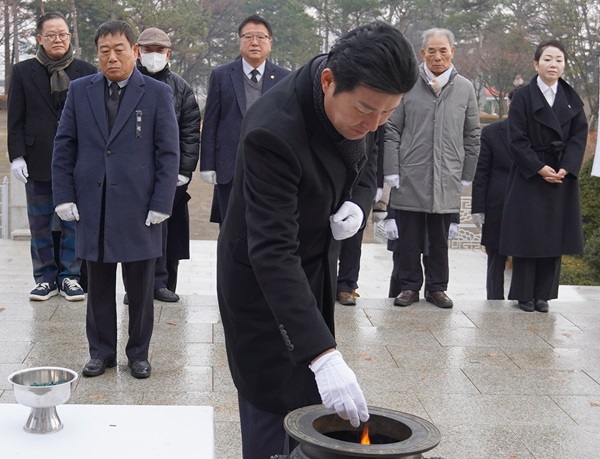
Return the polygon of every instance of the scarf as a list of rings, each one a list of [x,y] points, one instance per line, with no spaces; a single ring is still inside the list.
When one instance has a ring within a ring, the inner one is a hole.
[[[54,98],[55,106],[58,110],[62,107],[66,98],[68,87],[70,82],[70,78],[64,70],[72,63],[74,59],[72,46],[70,44],[67,52],[58,60],[51,59],[46,53],[43,47],[39,46],[35,59],[42,65],[45,66],[50,75],[50,84],[51,92]]]
[[[365,138],[357,140],[349,140],[343,137],[334,127],[326,115],[324,104],[324,95],[321,82],[321,74],[326,65],[326,57],[323,57],[317,68],[313,78],[313,99],[315,110],[317,117],[328,136],[332,141],[347,169],[347,176],[344,188],[344,200],[350,199],[355,184],[368,158],[366,150],[366,142]]]

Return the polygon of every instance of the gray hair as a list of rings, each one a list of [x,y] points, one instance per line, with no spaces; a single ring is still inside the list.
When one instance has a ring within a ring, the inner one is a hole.
[[[423,32],[422,37],[422,49],[426,48],[427,41],[433,36],[438,35],[445,35],[449,42],[451,47],[455,47],[455,39],[454,35],[450,30],[443,28],[432,28]]]

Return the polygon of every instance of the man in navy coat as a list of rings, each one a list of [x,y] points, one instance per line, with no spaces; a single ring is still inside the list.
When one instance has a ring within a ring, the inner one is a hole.
[[[257,98],[278,83],[289,71],[268,61],[273,39],[272,27],[267,20],[257,15],[253,15],[243,20],[238,29],[241,58],[217,68],[211,74],[202,130],[201,145],[200,171],[202,179],[215,186],[215,203],[217,208],[213,208],[211,220],[220,224],[225,216],[232,187],[236,156],[239,142],[242,119],[247,110]]]
[[[135,68],[136,50],[134,30],[124,21],[108,21],[97,28],[95,39],[101,73],[77,80],[71,84],[55,140],[52,166],[54,199],[57,213],[62,220],[77,220],[76,254],[87,262],[89,276],[86,330],[91,358],[82,371],[83,376],[96,376],[104,373],[105,369],[116,365],[117,321],[115,293],[117,262],[122,263],[129,300],[129,335],[126,351],[132,376],[139,378],[150,377],[151,368],[148,359],[148,350],[153,328],[153,295],[155,259],[162,254],[162,231],[160,224],[171,214],[179,166],[178,126],[173,106],[172,92],[169,86],[142,74]]]

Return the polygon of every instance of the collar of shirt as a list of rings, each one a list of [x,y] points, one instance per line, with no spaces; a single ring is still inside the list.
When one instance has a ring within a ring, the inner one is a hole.
[[[129,80],[131,76],[127,78],[127,79],[116,82],[121,90],[123,88],[127,85]],[[107,83],[109,87],[113,81],[106,78]],[[120,94],[120,91],[119,92]]]
[[[557,92],[558,85],[558,81],[557,81],[551,86],[546,85],[540,77],[538,74],[537,80],[537,84],[543,94],[546,94],[546,92],[549,88],[552,92],[552,97],[554,98]]]
[[[246,61],[242,58],[242,63],[244,74],[249,78],[251,78],[251,72],[254,68],[253,66],[252,66]],[[255,68],[259,71],[259,74],[256,76],[259,82],[264,74],[266,64],[266,60],[259,66]]]

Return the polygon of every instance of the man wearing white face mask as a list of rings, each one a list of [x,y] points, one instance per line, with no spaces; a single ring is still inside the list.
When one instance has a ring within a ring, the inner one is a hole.
[[[178,263],[179,259],[189,259],[189,216],[187,203],[190,199],[187,188],[199,159],[200,133],[200,110],[193,91],[189,84],[181,77],[170,70],[168,61],[171,55],[171,40],[165,32],[157,28],[147,28],[139,35],[137,51],[137,68],[143,73],[172,87],[174,104],[179,130],[180,154],[180,163],[177,186],[171,217],[163,224],[163,255],[156,260],[154,292],[154,298],[161,301],[174,302],[179,300],[176,291]]]

